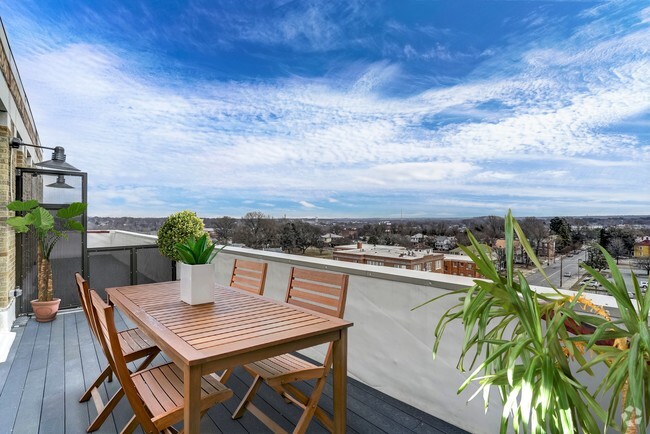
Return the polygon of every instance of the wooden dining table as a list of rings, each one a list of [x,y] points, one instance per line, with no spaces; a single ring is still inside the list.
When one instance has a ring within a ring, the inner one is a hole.
[[[138,326],[184,373],[184,432],[192,434],[199,433],[200,416],[200,383],[202,375],[333,341],[333,374],[334,432],[345,433],[346,423],[347,365],[347,329],[352,326],[351,322],[226,286],[216,285],[214,292],[214,303],[190,305],[180,300],[180,286],[178,281],[110,288],[106,290],[110,301]]]

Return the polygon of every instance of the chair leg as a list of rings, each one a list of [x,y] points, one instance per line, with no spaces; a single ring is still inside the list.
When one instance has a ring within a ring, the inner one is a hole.
[[[97,408],[98,414],[88,428],[86,432],[91,432],[96,430],[100,428],[103,423],[106,419],[111,413],[116,406],[124,395],[124,390],[121,386],[110,399],[103,407]]]
[[[149,366],[150,362],[151,364],[155,358],[158,354],[160,352],[156,352],[148,355],[144,361],[137,367],[135,372],[138,372],[144,369]]]
[[[304,410],[310,399],[292,384],[284,384],[285,391],[281,392],[286,401],[288,401],[298,406]],[[334,432],[334,426],[333,421],[329,414],[324,411],[320,406],[317,406],[314,415],[328,430],[330,432]]]
[[[122,430],[120,434],[132,434],[138,426],[139,424],[135,415],[134,415],[124,428]]]
[[[112,377],[112,371],[109,364],[102,372],[88,389],[84,393],[78,402],[86,402],[91,398],[93,389],[98,388],[104,381],[108,377]]]
[[[258,374],[254,379],[254,380],[245,396],[242,400],[238,407],[232,415],[232,419],[237,419],[241,417],[245,412],[247,407],[257,392],[259,388],[262,383],[262,379]]]
[[[221,375],[222,376],[218,376],[218,380],[223,384],[225,385],[231,375],[233,371],[233,369],[231,368],[229,368],[225,370],[224,371]]]
[[[316,384],[312,393],[309,398],[309,401],[306,403],[304,412],[303,413],[293,432],[295,434],[304,434],[306,431],[308,426],[318,407],[318,403],[326,382],[326,378],[322,377],[317,380]]]

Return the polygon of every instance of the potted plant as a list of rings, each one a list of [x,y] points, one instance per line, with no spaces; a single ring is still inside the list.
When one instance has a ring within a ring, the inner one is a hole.
[[[211,263],[214,258],[225,246],[215,251],[216,246],[209,241],[207,233],[204,233],[200,238],[196,239],[191,237],[182,243],[175,243],[176,251],[181,263],[181,280],[180,284],[181,288],[180,294],[181,300],[191,305],[207,303],[215,301],[213,293],[215,281],[215,272],[214,267]]]
[[[470,232],[469,237],[474,249],[462,248],[476,264],[484,279],[477,279],[473,286],[448,293],[430,300],[419,307],[447,296],[460,296],[459,302],[444,314],[435,329],[434,358],[447,325],[458,320],[462,321],[465,333],[457,369],[464,371],[467,366],[472,372],[458,390],[458,394],[474,382],[478,382],[478,389],[472,398],[482,392],[487,410],[491,388],[497,389],[502,405],[501,432],[599,432],[599,422],[629,433],[636,433],[639,427],[647,427],[650,410],[650,330],[649,322],[650,295],[641,293],[637,279],[632,275],[636,301],[631,300],[624,281],[613,259],[602,249],[613,277],[613,283],[587,265],[582,265],[617,301],[621,319],[612,320],[607,312],[582,295],[586,284],[575,294],[564,294],[552,285],[529,244],[521,228],[509,212],[505,220],[505,272],[500,274],[487,253]],[[545,293],[533,292],[524,275],[513,268],[515,233],[534,264],[546,278],[551,290]],[[591,369],[595,364],[604,364],[608,370],[597,389],[593,392],[578,380],[575,373],[581,370],[593,376]],[[611,391],[609,407],[606,412],[594,398],[599,392]],[[618,413],[621,423],[616,422]]]
[[[38,322],[46,322],[54,319],[59,307],[60,299],[53,297],[53,291],[52,270],[50,260],[51,253],[59,240],[67,237],[64,231],[69,230],[83,232],[84,226],[74,218],[83,214],[87,207],[85,203],[75,202],[64,208],[59,209],[56,213],[56,217],[49,211],[41,206],[37,200],[15,201],[8,204],[7,208],[12,211],[26,213],[21,216],[15,216],[7,219],[7,223],[18,233],[26,233],[31,227],[36,232],[38,247],[38,299],[31,301],[33,311]]]

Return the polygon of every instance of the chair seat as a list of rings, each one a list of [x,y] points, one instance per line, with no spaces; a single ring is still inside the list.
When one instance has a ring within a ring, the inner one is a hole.
[[[140,397],[151,414],[152,420],[157,426],[166,427],[183,419],[184,391],[183,371],[173,363],[169,363],[132,374],[131,377]],[[209,375],[201,378],[201,411],[205,411],[217,403],[232,397],[232,391]]]
[[[306,380],[321,377],[323,374],[324,366],[316,365],[290,354],[284,354],[282,355],[245,365],[245,369],[253,375],[258,375],[266,381],[270,386],[289,383],[302,380]]]
[[[151,342],[147,336],[138,328],[124,330],[119,332],[118,336],[124,356],[130,361],[139,359],[153,352],[159,352],[159,350],[155,344]]]

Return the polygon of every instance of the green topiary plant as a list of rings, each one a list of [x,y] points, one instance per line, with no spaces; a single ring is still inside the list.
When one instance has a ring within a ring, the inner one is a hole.
[[[198,239],[205,233],[203,221],[192,211],[186,210],[170,215],[158,231],[158,239],[157,243],[161,253],[165,256],[176,261],[180,261],[181,257],[176,248],[176,243],[184,243],[191,238]]]

